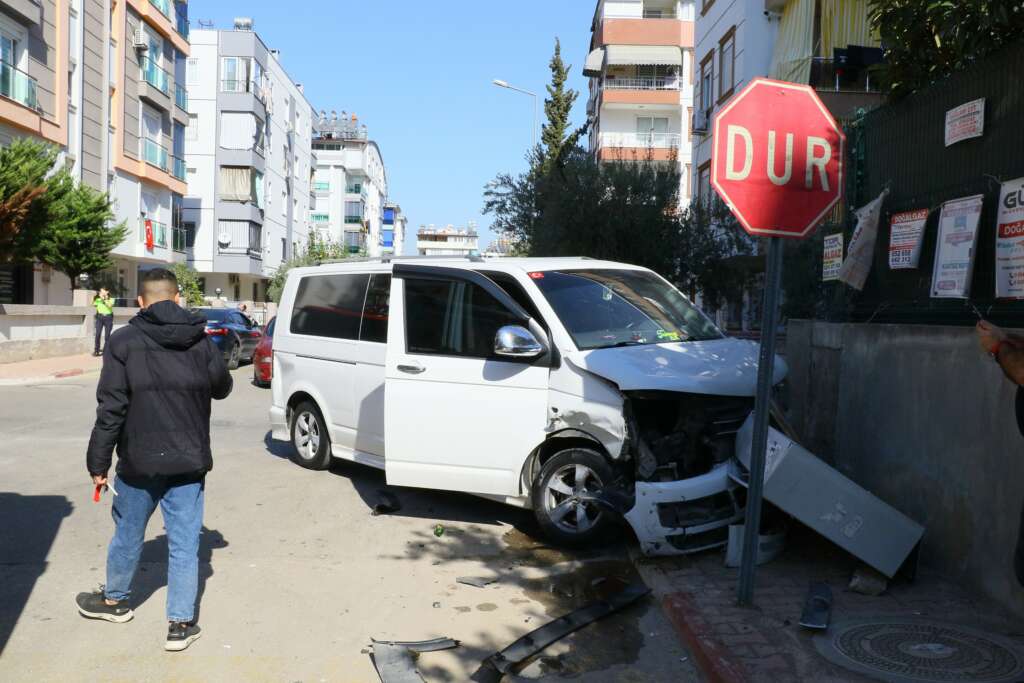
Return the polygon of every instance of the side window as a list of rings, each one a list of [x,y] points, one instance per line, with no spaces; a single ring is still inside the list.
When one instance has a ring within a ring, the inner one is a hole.
[[[245,326],[246,322],[243,316],[239,312],[235,311],[231,311],[228,315],[228,323],[236,325]]]
[[[290,331],[295,334],[354,340],[358,339],[361,316],[369,278],[369,274],[309,275],[300,281],[293,308]]]
[[[492,358],[495,335],[501,326],[520,323],[515,316],[483,289],[471,283],[458,280],[410,279],[405,279],[406,343],[408,353],[437,354],[481,358]]]
[[[362,324],[360,331],[360,340],[373,342],[386,343],[387,337],[391,281],[391,274],[372,274],[370,281],[363,309]]]
[[[266,329],[266,336],[273,338],[274,335],[274,331],[276,323],[276,317],[271,320]]]

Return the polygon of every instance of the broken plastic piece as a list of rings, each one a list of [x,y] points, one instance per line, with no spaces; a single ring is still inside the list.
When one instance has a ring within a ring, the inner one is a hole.
[[[808,592],[800,620],[800,625],[806,628],[821,630],[827,629],[829,624],[833,597],[830,586],[823,582],[812,582],[809,587]]]
[[[477,577],[464,576],[462,577],[457,577],[455,582],[480,588],[483,588],[497,580],[493,578]]]
[[[765,564],[775,559],[781,554],[785,547],[786,531],[784,527],[779,529],[760,533],[758,539],[757,565]],[[735,524],[729,526],[725,563],[726,567],[739,567],[741,562],[744,531],[745,524]]]
[[[422,683],[423,679],[416,667],[416,653],[427,652],[457,647],[460,642],[449,638],[437,638],[432,640],[420,641],[382,641],[374,640],[370,649],[372,660],[382,683]]]
[[[445,527],[440,524],[436,524],[433,532],[436,537],[442,537],[445,532]]]
[[[446,637],[438,637],[440,638],[418,641],[401,641],[370,639],[374,645],[391,645],[403,647],[418,653],[435,651],[454,648],[459,646],[461,641]]]
[[[378,501],[374,506],[372,512],[374,516],[396,512],[401,510],[401,505],[398,499],[392,492],[385,490],[377,490]]]
[[[499,681],[503,675],[511,672],[528,659],[553,643],[587,625],[622,609],[650,593],[650,589],[642,584],[633,584],[605,600],[595,602],[545,624],[520,638],[501,651],[488,656],[471,679],[483,683]]]

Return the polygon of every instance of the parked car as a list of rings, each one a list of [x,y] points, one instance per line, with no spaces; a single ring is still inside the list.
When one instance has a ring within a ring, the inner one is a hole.
[[[252,360],[254,352],[263,335],[258,325],[248,317],[236,309],[220,308],[199,308],[194,310],[207,318],[206,333],[222,352],[229,368],[233,370],[239,366],[240,362]]]
[[[254,384],[261,387],[270,387],[272,378],[272,345],[276,316],[266,326],[263,332],[263,335],[253,354],[252,360],[254,375]]]
[[[394,260],[331,264],[290,270],[278,312],[283,324],[275,333],[270,416],[273,438],[292,441],[294,462],[309,469],[325,469],[333,456],[384,469],[388,484],[467,492],[533,510],[543,532],[555,541],[579,546],[601,539],[618,510],[636,531],[642,547],[649,554],[676,554],[725,544],[729,525],[742,520],[744,499],[733,457],[736,433],[753,408],[758,362],[758,344],[727,337],[675,287],[649,269],[580,258]],[[782,383],[787,371],[784,361],[775,358],[772,383]]]

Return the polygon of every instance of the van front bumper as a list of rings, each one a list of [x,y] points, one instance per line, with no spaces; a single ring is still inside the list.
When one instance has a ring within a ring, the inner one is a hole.
[[[287,421],[287,413],[285,407],[272,406],[269,411],[269,416],[272,434],[271,435],[273,439],[286,441],[290,440],[291,436],[289,432]]]

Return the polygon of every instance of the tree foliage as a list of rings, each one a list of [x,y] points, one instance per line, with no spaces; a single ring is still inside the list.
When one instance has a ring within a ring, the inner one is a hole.
[[[173,267],[173,271],[177,279],[182,298],[185,304],[189,307],[197,307],[205,305],[204,295],[199,281],[200,277],[197,271],[193,268],[184,263],[176,263]]]
[[[920,89],[956,71],[961,70],[1012,42],[1020,41],[1024,35],[1024,4],[1019,0],[869,0],[871,21],[886,47],[887,64],[883,72],[892,97],[901,97]]]
[[[298,253],[293,254],[291,258],[281,263],[268,285],[268,298],[275,303],[279,303],[287,278],[288,273],[291,268],[317,265],[324,261],[348,258],[349,255],[344,245],[314,231],[309,236],[307,243]]]
[[[57,160],[58,153],[55,148],[28,138],[16,140],[10,145],[0,150],[0,263],[6,263],[31,260],[35,258],[40,238],[48,223],[49,206],[53,198],[46,195],[53,182],[47,178]]]
[[[554,52],[550,61],[551,81],[546,87],[548,95],[544,102],[546,123],[542,125],[541,139],[543,147],[543,155],[539,162],[546,170],[550,170],[551,166],[560,156],[564,147],[574,147],[583,131],[569,132],[571,110],[579,94],[576,90],[565,88],[571,66],[566,66],[561,57],[560,40],[556,37]]]

